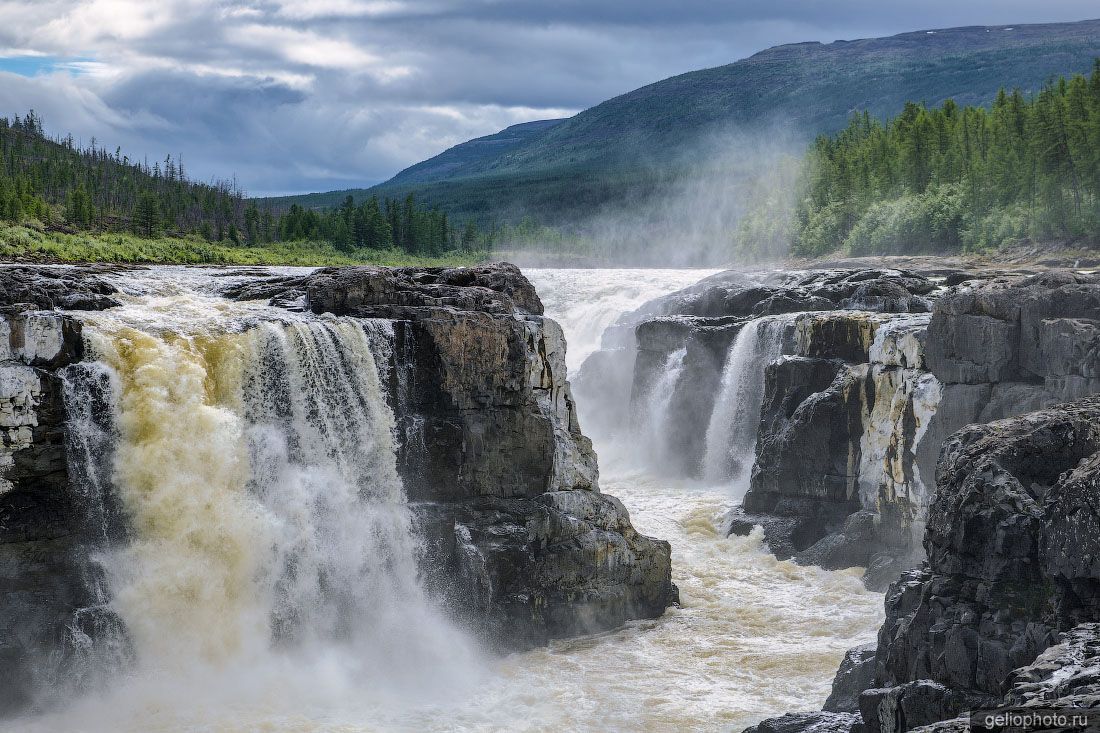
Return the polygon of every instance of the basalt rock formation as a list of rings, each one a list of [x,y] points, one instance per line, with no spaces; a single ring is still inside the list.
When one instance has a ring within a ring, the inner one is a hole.
[[[227,298],[268,300],[287,309],[386,320],[393,335],[389,353],[376,355],[397,425],[398,467],[424,539],[423,578],[476,631],[501,649],[525,648],[554,638],[609,629],[630,619],[659,616],[677,596],[670,579],[669,544],[637,534],[620,502],[598,492],[596,458],[579,426],[565,371],[565,344],[559,326],[541,315],[542,306],[529,282],[511,265],[436,269],[353,268],[320,270],[306,277],[267,277],[239,271],[222,287]],[[80,314],[72,311],[110,308],[118,304],[111,278],[88,268],[0,268],[0,588],[0,712],[19,710],[58,676],[74,677],[95,664],[96,637],[109,634],[121,641],[118,656],[125,659],[125,635],[111,609],[101,569],[88,559],[103,542],[126,543],[128,518],[115,506],[110,488],[91,496],[73,473],[74,442],[88,437],[71,423],[77,412],[93,423],[106,406],[65,404],[65,371],[85,358]]]
[[[395,334],[390,383],[399,436],[398,459],[407,492],[429,530],[432,579],[493,643],[506,648],[524,648],[556,638],[612,628],[630,619],[659,616],[677,596],[670,579],[670,545],[635,533],[620,502],[598,492],[596,459],[590,442],[580,430],[565,367],[565,342],[559,325],[541,316],[542,305],[528,281],[511,265],[429,270],[357,268],[320,271],[303,281],[307,309],[393,320]]]
[[[650,303],[625,318],[605,336],[605,348],[586,363],[575,383],[584,394],[618,393],[635,411],[608,417],[612,424],[637,420],[657,390],[672,389],[663,416],[665,470],[678,475],[703,475],[709,432],[715,430],[715,403],[739,333],[768,321],[777,345],[769,358],[760,353],[748,368],[764,371],[759,424],[749,427],[756,434],[754,466],[742,506],[730,516],[730,531],[742,534],[762,524],[769,547],[777,556],[830,568],[865,567],[868,586],[884,589],[899,573],[923,560],[922,540],[928,507],[936,487],[936,462],[943,440],[959,428],[1098,393],[1100,282],[1097,277],[1058,269],[1029,275],[996,270],[928,269],[922,272],[863,267],[769,273],[725,272]]]
[[[968,426],[946,440],[938,467],[936,495],[929,509],[925,539],[927,561],[895,581],[886,596],[887,618],[880,630],[872,677],[859,695],[859,719],[852,722],[852,730],[893,733],[909,730],[964,730],[964,723],[953,718],[969,710],[1006,706],[1055,707],[1097,707],[1100,697],[1095,685],[1100,611],[1100,522],[1096,500],[1100,493],[1100,397],[1091,397],[1013,418]],[[852,688],[839,672],[832,697],[851,700]],[[831,713],[802,715],[803,726],[834,720]]]

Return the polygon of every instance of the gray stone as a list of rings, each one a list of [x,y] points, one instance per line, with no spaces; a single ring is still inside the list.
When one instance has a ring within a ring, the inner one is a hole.
[[[851,649],[846,653],[834,678],[830,694],[823,707],[823,711],[834,712],[859,713],[859,696],[874,684],[876,643],[869,643]]]
[[[745,729],[742,733],[856,733],[861,730],[859,716],[849,713],[815,712],[807,713],[789,713],[780,717],[767,719],[754,726]]]

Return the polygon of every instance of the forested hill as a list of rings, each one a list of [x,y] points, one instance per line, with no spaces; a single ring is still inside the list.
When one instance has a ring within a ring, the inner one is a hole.
[[[132,229],[148,236],[163,229],[177,233],[206,233],[210,239],[226,237],[241,219],[245,206],[242,193],[232,182],[198,183],[187,179],[183,163],[169,156],[152,164],[127,158],[118,148],[113,153],[97,145],[94,139],[86,149],[75,146],[71,137],[53,140],[44,134],[41,121],[32,111],[24,117],[0,118],[0,219],[19,222],[28,217],[49,225],[73,228]]]
[[[687,73],[624,94],[508,145],[465,145],[417,165],[370,191],[397,197],[414,190],[421,201],[446,209],[453,217],[504,220],[530,214],[549,224],[565,223],[654,186],[653,172],[689,165],[701,138],[730,127],[759,128],[782,123],[796,130],[796,138],[808,142],[819,133],[840,130],[853,111],[867,111],[876,118],[896,114],[908,99],[936,105],[951,97],[962,105],[988,105],[1003,86],[1034,94],[1052,76],[1088,71],[1100,51],[1100,20],[1075,23],[959,28],[907,33],[886,38],[786,45],[772,48],[726,66]],[[308,205],[336,205],[348,192],[309,195]],[[366,190],[350,192],[359,200],[367,196]],[[279,200],[282,207],[302,199]]]
[[[1016,240],[1072,240],[1100,244],[1100,63],[1098,59],[1091,75],[1054,80],[1034,96],[1001,92],[990,107],[962,107],[949,100],[936,109],[910,102],[899,115],[884,123],[864,114],[856,116],[842,132],[818,138],[804,164],[802,190],[794,227],[795,253],[812,256],[841,250],[854,254],[937,252],[994,248]]]
[[[491,232],[479,232],[472,222],[452,222],[445,212],[419,205],[411,195],[400,199],[369,197],[359,204],[346,197],[336,206],[320,210],[293,205],[277,212],[246,199],[235,183],[199,183],[188,179],[182,162],[169,156],[152,164],[127,158],[120,149],[110,152],[93,141],[84,149],[75,145],[71,136],[55,139],[45,135],[41,119],[32,111],[24,117],[0,118],[0,226],[6,227],[0,246],[9,246],[0,256],[26,254],[26,247],[8,240],[22,240],[28,228],[38,233],[30,237],[37,242],[44,231],[57,235],[133,234],[148,241],[162,236],[188,242],[196,257],[205,256],[201,243],[219,243],[238,248],[297,243],[308,261],[309,250],[330,250],[353,258],[378,258],[380,253],[414,257],[473,256],[492,245]],[[169,243],[166,258],[176,257],[179,247]],[[97,259],[97,253],[81,250],[82,256]]]

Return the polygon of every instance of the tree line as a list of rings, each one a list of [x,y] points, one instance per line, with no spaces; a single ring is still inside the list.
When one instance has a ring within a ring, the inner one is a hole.
[[[1002,90],[990,107],[961,107],[949,100],[933,110],[910,101],[898,116],[883,123],[862,112],[853,116],[847,128],[835,135],[818,137],[804,163],[793,226],[793,249],[797,254],[814,255],[845,249],[852,254],[973,250],[997,247],[1018,240],[1100,240],[1100,63],[1098,59],[1091,75],[1057,79],[1032,96]]]
[[[358,249],[397,249],[413,255],[435,256],[451,251],[471,252],[492,249],[492,237],[480,232],[472,220],[459,227],[443,210],[421,207],[410,192],[403,200],[373,196],[358,204],[349,194],[338,207],[323,209],[308,209],[295,204],[276,218],[268,211],[261,212],[252,201],[245,212],[245,230],[249,241],[265,242],[307,240],[328,242],[340,250],[349,252]]]
[[[152,163],[131,160],[118,149],[112,153],[98,145],[94,137],[86,147],[76,146],[71,135],[65,138],[49,138],[44,133],[41,118],[32,111],[24,117],[0,118],[0,219],[14,222],[35,219],[46,225],[77,230],[132,230],[149,236],[164,230],[180,234],[204,232],[211,238],[227,238],[243,212],[243,193],[234,182],[197,183],[188,179],[182,161],[171,157]]]
[[[93,139],[87,147],[76,146],[71,136],[52,139],[45,134],[41,118],[32,111],[24,117],[0,118],[0,220],[19,224],[34,220],[46,227],[66,231],[129,231],[142,236],[196,236],[242,247],[293,241],[326,242],[347,253],[362,248],[386,250],[397,249],[413,254],[432,256],[455,250],[472,251],[492,248],[491,232],[480,232],[472,221],[459,225],[443,211],[421,207],[411,193],[402,200],[370,198],[356,205],[350,196],[340,206],[320,211],[295,205],[284,211],[274,211],[248,199],[235,181],[200,183],[188,179],[182,161],[169,156],[152,164],[131,160],[118,149],[110,154]]]

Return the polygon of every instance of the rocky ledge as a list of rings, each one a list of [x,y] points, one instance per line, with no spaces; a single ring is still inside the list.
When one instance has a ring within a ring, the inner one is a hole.
[[[565,366],[565,339],[558,324],[542,316],[542,305],[532,286],[515,266],[497,263],[468,269],[361,268],[323,269],[293,285],[310,311],[392,320],[396,335],[389,380],[399,436],[399,464],[410,500],[414,501],[429,540],[430,579],[477,631],[502,649],[525,648],[562,637],[605,630],[631,619],[658,617],[678,597],[671,581],[670,545],[636,533],[621,502],[599,492],[596,458],[589,440],[581,432]]]
[[[1100,644],[1100,464],[1100,398],[1092,397],[1025,415],[964,428],[945,441],[938,467],[936,496],[929,509],[924,543],[928,560],[893,583],[886,597],[886,617],[873,658],[866,649],[852,651],[838,674],[828,712],[766,721],[757,731],[773,730],[780,720],[790,724],[785,730],[835,730],[892,733],[909,730],[964,730],[965,722],[952,719],[968,710],[1004,706],[1057,707],[1100,707],[1100,688],[1096,684]]]

